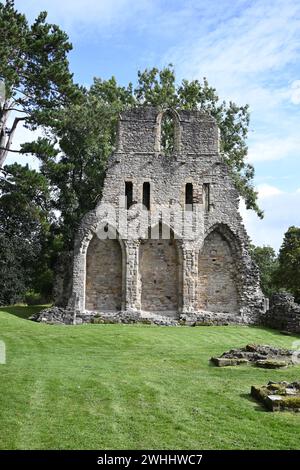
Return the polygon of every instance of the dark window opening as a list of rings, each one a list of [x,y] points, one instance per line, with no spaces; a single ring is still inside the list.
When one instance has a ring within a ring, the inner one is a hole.
[[[165,112],[162,118],[161,125],[161,133],[160,146],[162,153],[163,153],[168,156],[174,153],[175,147],[175,126],[174,117],[169,112]]]
[[[131,182],[126,181],[125,184],[125,206],[127,210],[132,206],[133,200],[133,183]]]
[[[193,185],[192,183],[188,183],[186,184],[185,193],[185,202],[186,210],[192,210],[193,208]]]
[[[210,208],[210,184],[208,183],[204,183],[203,186],[203,190],[204,204],[205,212],[209,212]]]
[[[144,182],[143,185],[143,206],[148,210],[150,210],[150,183],[148,182]]]

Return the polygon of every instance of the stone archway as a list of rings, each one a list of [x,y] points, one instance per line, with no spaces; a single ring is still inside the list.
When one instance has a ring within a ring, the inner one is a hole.
[[[122,250],[118,239],[99,239],[95,234],[89,244],[86,257],[86,270],[85,309],[91,311],[119,311],[122,307]]]
[[[222,233],[216,229],[209,234],[206,238],[202,249],[200,252],[198,262],[198,309],[205,310],[214,312],[236,314],[239,310],[239,298],[237,284],[238,269],[234,256],[234,250],[231,245]]]
[[[176,316],[177,314],[180,302],[180,264],[177,243],[173,237],[170,239],[149,239],[142,241],[140,246],[139,265],[141,288],[141,311],[146,312],[160,313],[167,315]]]

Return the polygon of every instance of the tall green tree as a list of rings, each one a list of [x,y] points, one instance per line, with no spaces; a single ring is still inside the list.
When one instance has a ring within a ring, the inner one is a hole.
[[[28,166],[14,164],[6,167],[7,178],[0,180],[0,286],[0,303],[7,304],[22,300],[26,291],[30,289],[34,289],[50,297],[52,288],[53,272],[48,260],[51,245],[55,235],[50,232],[54,217],[51,210],[51,199],[48,182],[42,174],[34,170],[30,170]]]
[[[274,277],[277,287],[281,289],[285,289],[293,294],[297,302],[300,302],[300,227],[291,226],[285,234],[282,245],[280,249],[278,259],[279,265]]]
[[[253,259],[256,263],[259,269],[260,273],[260,282],[263,293],[269,298],[276,290],[276,285],[274,279],[274,275],[278,266],[278,262],[276,254],[274,249],[269,246],[264,246],[262,247],[253,245],[250,247],[251,251],[251,255]]]
[[[41,138],[36,142],[35,147],[31,146],[41,163],[40,170],[46,176],[54,190],[55,197],[53,201],[54,208],[60,212],[60,228],[65,244],[65,250],[71,250],[73,246],[74,234],[81,219],[86,212],[94,208],[97,202],[101,197],[107,159],[112,152],[116,142],[116,136],[117,124],[120,112],[129,107],[133,106],[135,102],[131,86],[125,87],[119,86],[113,77],[105,82],[97,78],[89,91],[82,90],[81,101],[73,104],[63,111],[58,125],[53,130],[52,139]]]
[[[53,207],[60,212],[60,229],[65,241],[65,250],[72,249],[75,230],[82,217],[86,212],[94,207],[101,196],[107,159],[113,150],[116,137],[116,128],[119,112],[123,110],[126,105],[126,101],[132,101],[131,90],[118,87],[115,80],[111,79],[105,82],[97,79],[89,91],[81,90],[81,100],[62,110],[59,121],[53,129],[52,138],[40,138],[34,145],[29,144],[30,150],[34,152],[41,162],[40,171],[50,182],[53,192]],[[28,149],[25,144],[24,149]]]
[[[57,25],[46,23],[47,13],[42,11],[31,26],[25,16],[17,11],[13,0],[7,0],[0,4],[0,168],[2,167],[9,152],[20,152],[12,148],[12,144],[15,133],[20,124],[31,129],[36,129],[38,125],[51,126],[59,119],[59,111],[70,103],[76,96],[78,91],[73,84],[72,75],[69,70],[67,55],[72,48],[67,35]]]

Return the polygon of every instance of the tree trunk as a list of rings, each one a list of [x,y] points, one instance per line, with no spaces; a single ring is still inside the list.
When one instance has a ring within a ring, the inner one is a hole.
[[[0,168],[2,168],[6,159],[8,154],[11,150],[10,148],[18,125],[20,121],[23,121],[27,118],[23,117],[16,117],[10,130],[9,131],[8,135],[6,135],[6,126],[9,115],[9,111],[3,107],[0,128]]]
[[[7,139],[6,130],[7,122],[9,117],[9,113],[8,109],[9,105],[7,102],[4,102],[2,109],[0,109],[0,149],[5,148]],[[2,160],[2,150],[0,150],[0,163]],[[2,164],[0,164],[1,168]]]

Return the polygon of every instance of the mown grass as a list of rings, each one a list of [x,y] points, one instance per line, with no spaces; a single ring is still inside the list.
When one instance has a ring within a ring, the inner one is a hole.
[[[282,370],[267,370],[244,366],[236,368],[217,368],[209,364],[209,358],[231,348],[254,342],[290,347],[296,338],[282,335],[278,332],[260,328],[235,326],[217,327],[161,327],[142,325],[102,325],[58,326],[38,324],[25,319],[39,307],[0,308],[0,339],[6,343],[7,363],[0,366],[0,449],[246,449],[298,449],[300,441],[300,414],[267,412],[249,396],[251,384],[264,384],[270,380],[300,380],[300,366]]]

